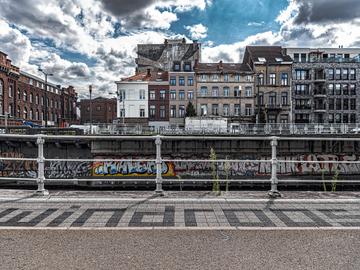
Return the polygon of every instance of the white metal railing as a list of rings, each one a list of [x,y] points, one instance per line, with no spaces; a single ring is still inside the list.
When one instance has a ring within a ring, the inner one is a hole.
[[[278,167],[280,163],[305,163],[309,164],[313,163],[332,164],[360,164],[360,160],[339,161],[335,160],[318,160],[314,161],[308,160],[282,160],[277,158],[277,149],[279,141],[292,141],[296,140],[305,141],[360,141],[360,137],[349,138],[343,137],[275,137],[277,136],[265,137],[203,136],[163,136],[159,135],[153,136],[94,136],[44,135],[22,135],[0,134],[0,141],[12,138],[35,140],[38,147],[38,154],[36,158],[0,157],[0,161],[36,161],[37,165],[37,176],[33,178],[26,177],[22,178],[12,177],[0,177],[0,180],[33,181],[37,181],[37,193],[44,195],[49,194],[44,185],[52,181],[67,182],[95,181],[112,182],[155,182],[156,186],[155,192],[159,194],[163,194],[163,182],[207,182],[214,181],[214,179],[206,179],[200,178],[188,179],[163,179],[162,170],[162,166],[164,162],[222,163],[228,162],[231,163],[267,163],[271,164],[271,179],[216,179],[216,181],[229,183],[236,182],[267,183],[271,184],[271,189],[269,195],[275,197],[280,196],[278,189],[278,182],[295,183],[328,183],[334,181],[325,179],[317,180],[301,179],[300,181],[296,179],[278,179]],[[154,141],[156,148],[156,159],[76,159],[72,158],[66,159],[61,159],[45,158],[44,153],[44,145],[46,140],[50,141],[57,140],[69,140],[67,139],[80,140],[141,140]],[[222,159],[216,160],[194,159],[168,159],[162,158],[161,149],[162,141],[167,140],[200,140],[246,140],[269,141],[271,148],[271,159],[259,159],[255,160],[243,159]],[[155,178],[148,178],[144,179],[140,178],[110,178],[106,177],[102,178],[68,178],[62,179],[46,177],[45,172],[45,162],[53,162],[51,161],[78,162],[141,162],[148,161],[155,162],[156,166],[156,173]],[[347,183],[359,184],[360,180],[338,180]]]

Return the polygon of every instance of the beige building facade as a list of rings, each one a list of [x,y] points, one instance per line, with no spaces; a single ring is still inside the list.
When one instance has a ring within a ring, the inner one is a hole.
[[[237,63],[224,63],[221,61],[218,63],[200,63],[195,67],[197,83],[197,94],[196,101],[197,115],[204,117],[219,116],[224,117],[234,123],[249,123],[254,122],[254,77],[253,73],[248,65]]]

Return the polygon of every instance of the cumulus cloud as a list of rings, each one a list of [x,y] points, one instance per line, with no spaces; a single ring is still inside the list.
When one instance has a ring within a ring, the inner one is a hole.
[[[190,37],[195,40],[202,39],[206,37],[207,37],[207,33],[208,29],[207,27],[200,23],[201,24],[198,24],[190,26],[185,26],[185,29],[189,31]]]

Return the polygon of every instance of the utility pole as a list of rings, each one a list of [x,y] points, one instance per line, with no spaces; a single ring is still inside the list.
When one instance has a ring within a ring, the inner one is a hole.
[[[89,85],[89,89],[90,101],[90,134],[92,134],[92,85]]]
[[[37,70],[41,72],[44,74],[45,78],[45,93],[44,97],[45,95],[44,105],[45,113],[44,117],[45,123],[45,127],[47,127],[48,121],[48,111],[47,94],[47,80],[48,76],[53,76],[53,74],[51,73],[47,73],[40,68]]]

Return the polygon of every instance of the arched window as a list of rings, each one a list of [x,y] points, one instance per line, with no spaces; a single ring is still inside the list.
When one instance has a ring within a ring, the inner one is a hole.
[[[33,109],[30,109],[29,119],[32,120],[33,120]]]
[[[39,112],[40,111],[36,110],[36,120],[39,120]]]
[[[26,119],[28,118],[28,111],[26,107],[24,107],[23,118]]]
[[[0,114],[2,115],[4,114],[3,107],[3,96],[4,90],[3,92],[4,86],[3,82],[4,81],[0,80]]]

